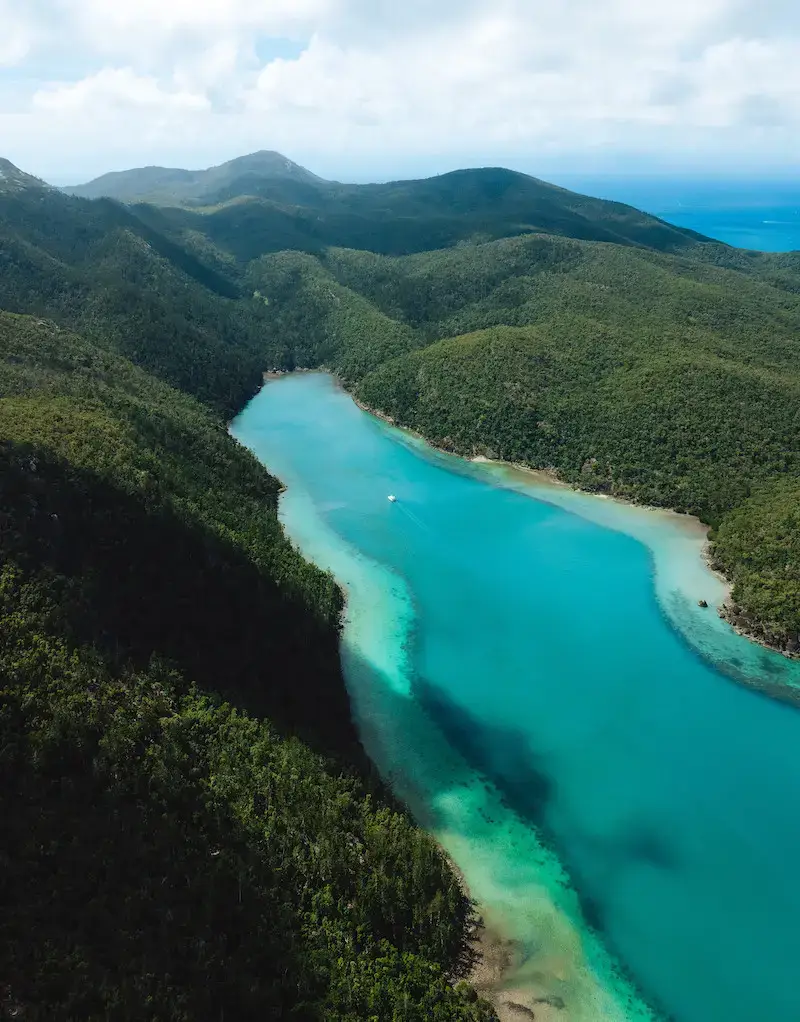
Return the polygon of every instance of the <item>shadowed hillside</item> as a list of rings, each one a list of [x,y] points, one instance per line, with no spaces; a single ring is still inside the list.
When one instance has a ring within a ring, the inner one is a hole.
[[[9,823],[0,839],[0,1014],[35,1019],[164,1019],[488,1020],[492,1010],[454,982],[469,959],[470,905],[434,844],[383,798],[356,740],[338,659],[340,594],[330,577],[304,562],[284,537],[276,515],[278,484],[227,433],[226,422],[258,388],[264,369],[326,366],[367,403],[451,450],[549,467],[579,486],[699,513],[713,528],[716,558],[733,579],[736,623],[789,652],[800,647],[800,348],[800,262],[797,255],[763,256],[718,245],[622,205],[594,200],[503,169],[457,171],[431,180],[360,186],[324,182],[274,153],[259,153],[202,173],[148,169],[108,176],[90,187],[97,199],[69,196],[0,161],[0,812]]]
[[[259,385],[262,363],[259,319],[264,312],[255,305],[238,303],[239,289],[236,281],[145,223],[125,207],[105,199],[95,202],[67,197],[51,189],[28,187],[13,193],[0,193],[0,309],[45,317],[84,334],[102,347],[118,352],[165,381],[209,403],[225,414],[233,414]]]
[[[381,800],[354,732],[337,652],[341,596],[331,577],[303,561],[284,536],[277,518],[277,483],[230,436],[214,413],[114,353],[45,320],[2,313],[0,317],[0,808],[2,816],[0,900],[0,1002],[4,1015],[34,1019],[199,1018],[408,1019],[489,1020],[491,1009],[447,981],[470,959],[465,933],[472,909],[434,843]]]

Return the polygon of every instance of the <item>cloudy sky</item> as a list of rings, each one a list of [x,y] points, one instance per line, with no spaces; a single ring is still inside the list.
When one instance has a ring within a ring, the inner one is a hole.
[[[795,0],[0,0],[0,155],[55,183],[78,182],[108,170],[153,163],[199,168],[257,149],[276,149],[324,176],[360,181],[437,173],[457,166],[503,164],[539,174],[650,170],[791,172],[800,162],[800,4]]]

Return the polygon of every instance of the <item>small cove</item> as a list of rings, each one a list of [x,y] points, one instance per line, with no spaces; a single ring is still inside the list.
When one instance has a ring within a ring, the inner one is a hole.
[[[368,752],[423,825],[433,831],[461,869],[490,926],[517,945],[517,966],[509,999],[550,998],[553,1015],[581,1021],[652,1018],[647,1001],[680,1022],[800,1018],[800,998],[793,979],[800,948],[800,896],[793,865],[800,857],[800,824],[792,810],[800,793],[800,712],[731,682],[730,674],[781,684],[799,684],[800,666],[747,642],[696,601],[718,602],[723,586],[701,563],[702,536],[682,519],[552,487],[498,465],[474,465],[441,454],[364,413],[323,374],[303,374],[268,384],[236,420],[231,429],[287,487],[280,510],[287,530],[307,557],[333,572],[350,593],[342,654],[356,718]],[[644,997],[620,973],[628,971]]]

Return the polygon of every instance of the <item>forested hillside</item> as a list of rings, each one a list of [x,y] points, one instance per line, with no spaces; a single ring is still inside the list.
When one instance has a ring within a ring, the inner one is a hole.
[[[203,172],[132,171],[95,182],[88,190],[138,198],[155,180],[173,189],[174,208],[71,199],[18,172],[0,192],[0,255],[7,269],[0,277],[0,307],[46,316],[87,335],[229,415],[255,390],[263,368],[326,365],[338,372],[370,404],[461,454],[488,453],[555,470],[577,484],[696,512],[719,532],[716,557],[736,583],[735,612],[738,622],[790,651],[799,642],[800,612],[794,594],[800,571],[792,552],[793,526],[762,523],[772,540],[761,544],[757,522],[769,512],[772,480],[798,479],[797,370],[800,281],[799,254],[761,255],[714,244],[618,204],[583,197],[519,174],[498,170],[458,172],[426,181],[357,187],[322,181],[276,154],[264,152]],[[752,513],[735,518],[737,542],[731,542],[725,516],[747,501]]]
[[[66,198],[30,182],[0,195],[1,304],[36,315],[0,314],[0,816],[0,1015],[36,1019],[319,1019],[474,1020],[494,1017],[466,986],[453,986],[469,959],[470,904],[434,843],[388,802],[364,758],[354,730],[337,654],[341,596],[332,579],[302,560],[285,538],[277,518],[278,484],[229,435],[219,412],[243,400],[257,384],[264,355],[256,356],[258,309],[223,295],[187,253],[174,251],[118,206]]]
[[[68,191],[78,196],[182,207],[164,210],[159,216],[160,229],[171,229],[182,244],[192,244],[199,232],[240,260],[249,260],[268,252],[291,248],[314,252],[335,244],[387,254],[404,254],[446,247],[462,241],[478,242],[521,235],[533,231],[674,251],[692,248],[704,239],[623,204],[590,198],[504,168],[482,168],[456,171],[429,179],[362,185],[324,181],[276,153],[256,153],[201,172],[148,168],[108,175]],[[138,214],[150,220],[152,213],[138,208]]]
[[[445,448],[467,456],[484,455],[550,469],[577,485],[697,514],[715,529],[717,561],[735,581],[733,616],[739,624],[789,652],[800,644],[800,564],[796,555],[799,520],[791,505],[800,494],[800,277],[796,257],[747,254],[716,245],[701,246],[691,258],[602,243],[533,235],[394,259],[363,251],[329,249],[321,256],[269,255],[251,264],[247,285],[269,300],[271,352],[279,364],[326,364],[339,372],[363,401]]]
[[[580,486],[695,512],[714,528],[716,558],[736,583],[731,614],[741,626],[792,652],[800,643],[800,256],[739,253],[619,205],[592,200],[504,170],[460,172],[427,181],[353,187],[322,181],[271,153],[205,175],[153,170],[123,182],[130,200],[156,184],[171,208],[70,197],[3,162],[0,170],[0,812],[7,823],[0,837],[0,1014],[35,1019],[183,1019],[468,1020],[494,1017],[466,986],[453,986],[469,956],[470,906],[435,846],[383,794],[357,744],[338,660],[340,594],[332,579],[304,562],[283,536],[276,514],[278,484],[227,434],[226,421],[256,391],[264,369],[328,366],[366,403],[451,450],[548,467]]]
[[[257,388],[263,366],[260,339],[263,308],[239,302],[238,284],[156,231],[119,204],[104,200],[93,202],[69,198],[56,191],[35,184],[23,189],[0,189],[0,309],[50,318],[125,356],[167,382],[204,400],[226,415],[232,415]]]
[[[328,183],[274,151],[262,151],[234,159],[216,167],[195,171],[177,168],[149,167],[109,173],[83,185],[78,185],[62,189],[69,194],[92,199],[108,197],[126,202],[147,201],[163,205],[218,202],[224,193],[244,194],[244,186],[259,183],[263,186],[308,188]]]

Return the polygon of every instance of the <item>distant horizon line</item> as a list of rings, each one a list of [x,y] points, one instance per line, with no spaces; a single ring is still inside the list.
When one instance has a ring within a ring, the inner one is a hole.
[[[530,165],[535,161],[518,156],[495,159],[455,161],[446,169],[436,170],[415,169],[400,161],[396,171],[359,173],[354,166],[349,173],[332,169],[319,171],[312,168],[318,163],[333,163],[318,155],[291,157],[277,150],[258,149],[214,162],[180,164],[172,161],[117,164],[105,170],[64,175],[63,172],[50,175],[27,169],[23,162],[11,161],[20,169],[36,176],[59,188],[84,186],[108,175],[153,169],[199,173],[262,153],[273,153],[326,181],[344,184],[385,184],[398,181],[430,179],[463,170],[505,169],[555,183],[562,181],[624,181],[695,182],[711,185],[716,182],[742,185],[766,183],[795,186],[799,190],[798,169],[792,165],[732,168],[700,168],[687,164],[681,167],[666,163],[662,165],[643,164],[635,169],[619,166],[597,166],[576,170],[575,165],[587,158],[576,155],[571,164],[550,165],[546,159],[541,169]]]

